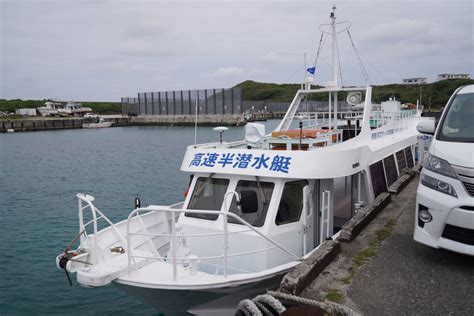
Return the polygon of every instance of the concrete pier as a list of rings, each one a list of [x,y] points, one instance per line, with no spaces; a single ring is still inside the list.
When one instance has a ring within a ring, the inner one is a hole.
[[[30,119],[10,120],[0,121],[0,133],[5,133],[12,129],[15,132],[37,131],[50,130],[73,129],[82,128],[82,124],[94,122],[94,119],[76,118],[58,118],[34,119]],[[193,126],[195,123],[195,116],[191,115],[163,115],[159,116],[139,116],[133,117],[111,116],[104,116],[108,120],[113,121],[113,127],[134,126],[162,126],[166,125],[185,126]],[[226,115],[198,115],[198,124],[201,126],[221,126],[219,125],[230,126],[243,125],[245,122],[243,115],[231,114]]]
[[[13,130],[16,132],[37,131],[46,130],[69,129],[78,128],[82,128],[82,126],[84,119],[63,119],[59,118],[57,119],[32,119],[5,121],[0,121],[0,132],[6,132],[9,130]]]

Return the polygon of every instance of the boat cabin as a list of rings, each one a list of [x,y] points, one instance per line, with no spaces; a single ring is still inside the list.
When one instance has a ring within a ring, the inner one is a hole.
[[[359,183],[350,176],[336,179],[290,179],[254,176],[198,173],[193,175],[190,186],[183,208],[188,211],[193,209],[214,211],[229,212],[238,216],[264,235],[273,240],[299,257],[302,257],[318,246],[323,241],[337,233],[344,223],[351,218],[356,210],[353,201],[363,204],[357,194]],[[237,220],[228,218],[229,240],[229,253],[239,253],[263,249],[269,250],[256,254],[229,258],[229,273],[254,272],[271,268],[288,262],[290,258],[279,249],[268,249],[273,246]],[[203,214],[187,212],[180,215],[178,222],[181,226],[183,234],[222,232],[223,218],[217,214]],[[222,236],[210,236],[207,240],[187,238],[187,245],[192,249],[200,249],[199,256],[210,256],[222,253]],[[201,268],[208,266],[210,272],[215,272],[217,261],[201,262]],[[199,242],[216,246],[203,249],[198,246]],[[364,189],[360,197],[367,196]]]

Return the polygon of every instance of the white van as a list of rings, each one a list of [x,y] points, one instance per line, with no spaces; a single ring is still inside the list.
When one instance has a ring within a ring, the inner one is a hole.
[[[457,89],[451,97],[441,117],[437,128],[434,121],[428,121],[420,122],[417,128],[419,132],[433,135],[432,141],[425,159],[416,198],[416,212],[414,238],[417,242],[436,248],[442,248],[465,254],[474,255],[474,84]]]

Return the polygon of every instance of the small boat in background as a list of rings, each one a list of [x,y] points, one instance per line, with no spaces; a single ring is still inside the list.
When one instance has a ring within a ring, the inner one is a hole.
[[[62,107],[61,103],[57,102],[54,102],[48,101],[44,103],[44,106],[40,107],[37,108],[37,112],[42,116],[53,116],[59,114],[59,110],[58,109]]]
[[[98,120],[98,122],[94,123],[85,123],[81,126],[84,128],[107,128],[112,126],[113,124],[113,122],[112,121],[108,121],[101,117],[99,117]]]
[[[67,103],[63,109],[59,109],[59,114],[62,116],[67,116],[71,115],[78,116],[82,116],[87,113],[92,111],[93,110],[89,107],[83,107],[81,103],[72,101]]]

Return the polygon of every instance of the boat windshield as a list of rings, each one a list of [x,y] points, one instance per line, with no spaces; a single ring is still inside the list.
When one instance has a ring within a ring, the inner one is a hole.
[[[245,180],[240,180],[237,184],[235,191],[240,195],[242,191],[246,191],[250,190],[255,192],[258,198],[258,208],[256,212],[250,213],[244,213],[237,207],[235,196],[232,201],[229,211],[237,215],[252,225],[252,226],[259,227],[263,226],[265,220],[269,205],[272,195],[274,187],[274,182],[249,181]],[[241,224],[240,222],[232,218],[228,218],[230,223]]]
[[[466,142],[470,143],[474,142],[474,93],[467,93],[463,94],[458,94],[447,109],[447,113],[441,124],[442,124],[437,138],[442,141],[453,142]]]
[[[187,209],[208,210],[218,211],[221,209],[225,194],[227,190],[229,182],[229,179],[225,179],[206,177],[199,177],[196,181],[191,199]],[[219,215],[208,214],[186,213],[185,216],[210,220],[216,220]]]

